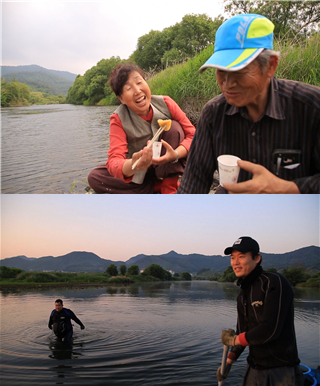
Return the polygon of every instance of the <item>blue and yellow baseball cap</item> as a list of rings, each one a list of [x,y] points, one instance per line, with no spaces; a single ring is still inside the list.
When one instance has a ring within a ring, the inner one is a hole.
[[[273,49],[273,35],[274,25],[270,20],[263,16],[258,14],[241,14],[232,17],[221,25],[217,31],[215,39],[214,53],[200,69],[199,71],[202,72],[208,68],[215,68],[227,71],[238,71],[245,67],[250,63],[265,49]]]

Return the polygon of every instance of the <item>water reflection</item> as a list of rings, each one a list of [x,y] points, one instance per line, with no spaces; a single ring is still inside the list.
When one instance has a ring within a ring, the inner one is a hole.
[[[236,297],[239,289],[235,285],[210,282],[173,282],[169,283],[148,283],[122,287],[108,287],[84,289],[59,289],[24,291],[1,294],[1,340],[0,357],[2,369],[1,376],[4,385],[15,386],[25,385],[39,386],[51,384],[86,385],[160,385],[217,385],[215,373],[220,364],[222,355],[221,332],[223,328],[234,328],[236,323]],[[295,306],[296,329],[300,360],[310,366],[315,368],[319,359],[314,354],[319,348],[318,329],[319,291],[297,290],[295,294]],[[72,309],[87,327],[82,331],[75,325],[73,343],[67,346],[58,341],[47,327],[48,320],[55,298],[62,298],[66,307]],[[235,366],[224,386],[239,386],[246,366],[246,352]],[[26,374],[30,374],[30,381]]]
[[[80,356],[83,355],[79,352],[74,351],[74,347],[73,340],[65,343],[56,339],[55,340],[50,342],[49,347],[50,351],[51,349],[51,353],[49,356],[50,358],[60,360],[72,359],[76,359]],[[82,344],[79,344],[77,348],[82,347]]]

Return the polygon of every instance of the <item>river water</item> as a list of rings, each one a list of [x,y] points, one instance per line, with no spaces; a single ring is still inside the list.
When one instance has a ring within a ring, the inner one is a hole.
[[[2,292],[0,296],[1,302],[1,386],[86,385],[119,385],[123,386],[146,385],[182,385],[202,386],[217,385],[216,372],[222,359],[221,329],[234,328],[236,320],[236,297],[239,290],[233,283],[195,282],[149,283],[117,288],[111,287],[73,290],[63,289],[24,291],[14,293]],[[295,289],[295,320],[299,354],[302,363],[315,368],[319,363],[319,312],[320,296],[318,290]],[[63,298],[65,307],[73,310],[86,327],[83,331],[75,323],[73,344],[69,346],[60,346],[47,326],[55,298]],[[245,371],[247,350],[232,368],[224,386],[240,386],[242,377]]]
[[[110,116],[117,107],[109,107],[62,105],[46,105],[44,106],[37,106],[2,108],[1,116],[2,156],[2,193],[12,194],[17,193],[67,193],[71,191],[75,193],[85,193],[87,174],[96,166],[106,162],[109,145],[109,130]]]

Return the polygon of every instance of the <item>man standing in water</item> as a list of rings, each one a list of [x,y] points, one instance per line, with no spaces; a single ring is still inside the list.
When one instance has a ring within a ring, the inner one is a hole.
[[[55,308],[52,312],[50,316],[48,325],[49,329],[52,329],[56,336],[64,342],[67,342],[71,340],[73,333],[73,328],[71,322],[73,320],[80,325],[81,329],[84,329],[85,327],[79,319],[75,315],[72,310],[63,307],[63,302],[60,298],[55,301]]]
[[[249,355],[247,359],[248,365],[242,386],[303,386],[303,375],[299,365],[300,361],[298,356],[294,324],[294,295],[292,287],[285,277],[277,273],[263,271],[261,264],[262,260],[258,243],[250,237],[241,237],[230,247],[224,250],[225,255],[231,255],[231,266],[238,279],[237,284],[240,288],[237,300],[237,311],[238,317],[236,333],[233,329],[222,330],[222,344],[232,347],[228,355],[225,373],[221,375],[221,366],[218,370],[217,377],[219,381],[226,379],[233,362],[237,360],[246,347],[249,346]]]

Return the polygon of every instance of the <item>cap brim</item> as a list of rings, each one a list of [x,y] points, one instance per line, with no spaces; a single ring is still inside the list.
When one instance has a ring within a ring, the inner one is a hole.
[[[248,252],[248,251],[243,248],[242,249],[240,245],[238,246],[234,246],[226,248],[224,252],[225,255],[231,255],[231,254],[233,250],[237,250],[237,251],[245,253]]]
[[[214,53],[208,60],[199,70],[200,73],[204,71],[208,68],[213,68],[220,69],[224,71],[237,71],[242,69],[252,62],[265,48],[254,49],[256,48],[248,48],[246,49],[220,50]]]

